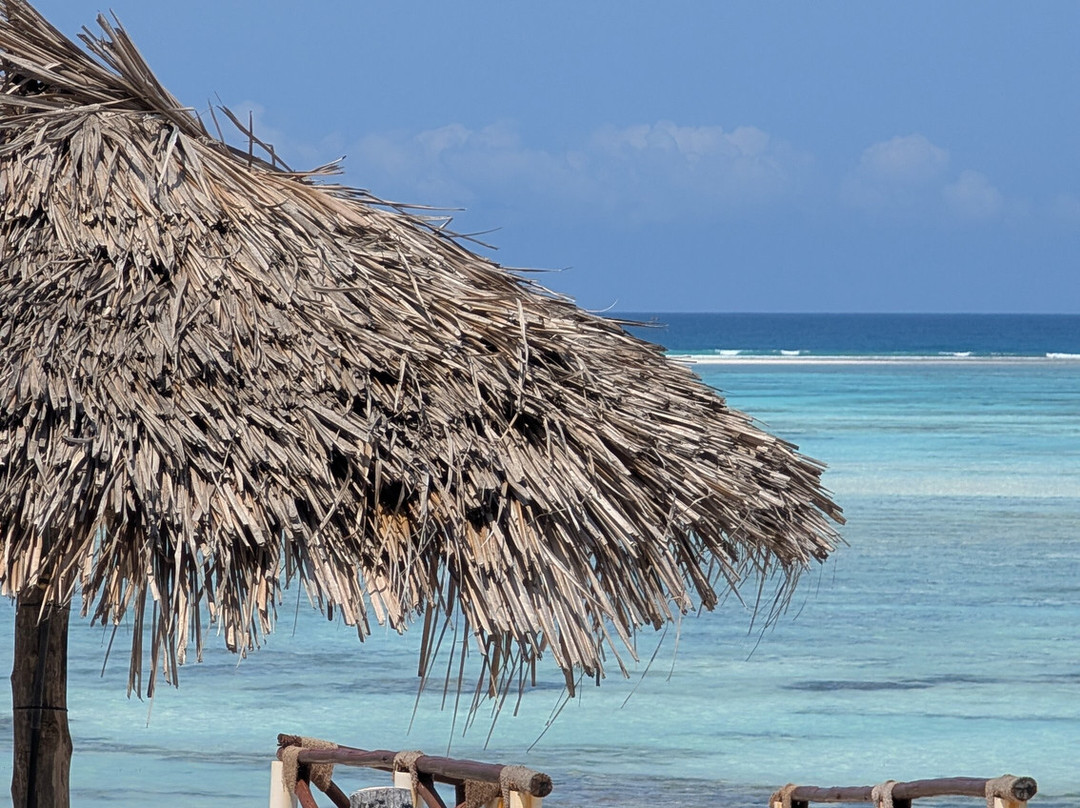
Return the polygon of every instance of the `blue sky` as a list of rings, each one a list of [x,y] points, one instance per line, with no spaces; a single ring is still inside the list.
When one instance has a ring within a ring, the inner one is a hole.
[[[1080,312],[1080,4],[1069,2],[783,2],[449,2],[371,0],[286,2],[113,0],[111,5],[167,87],[184,102],[204,110],[212,99],[255,117],[257,131],[297,168],[345,157],[346,181],[389,199],[454,208],[458,231],[486,231],[501,264],[558,270],[541,281],[589,308],[622,311],[805,311]],[[70,37],[107,7],[83,0],[38,0],[37,7]]]

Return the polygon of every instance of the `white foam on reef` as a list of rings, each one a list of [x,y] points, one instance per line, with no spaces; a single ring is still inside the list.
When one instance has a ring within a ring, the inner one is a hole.
[[[1048,353],[1044,356],[996,355],[976,355],[970,352],[945,353],[932,355],[814,355],[797,352],[782,352],[778,354],[743,354],[737,351],[702,354],[682,353],[668,353],[668,358],[684,364],[695,365],[857,365],[894,364],[955,364],[976,365],[1027,364],[1045,362],[1080,362],[1080,354],[1060,353]]]
[[[795,350],[781,350],[780,355],[784,357],[790,357],[799,356],[801,353],[801,351]]]

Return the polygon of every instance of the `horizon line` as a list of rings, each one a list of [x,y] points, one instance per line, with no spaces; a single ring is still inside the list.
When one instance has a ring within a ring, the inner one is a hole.
[[[988,317],[1015,316],[1080,317],[1080,312],[1001,311],[811,311],[728,310],[724,311],[705,310],[659,309],[628,309],[622,310],[606,309],[601,311],[592,311],[591,313],[614,317],[622,315],[645,314],[724,315],[811,316],[959,316]]]

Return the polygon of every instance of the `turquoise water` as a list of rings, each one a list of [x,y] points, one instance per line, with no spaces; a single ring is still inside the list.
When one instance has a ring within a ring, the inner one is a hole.
[[[82,621],[72,622],[70,686],[71,725],[76,749],[72,775],[74,806],[153,804],[262,806],[277,732],[300,732],[367,748],[416,748],[478,759],[518,762],[549,772],[557,783],[548,805],[764,806],[769,792],[788,781],[822,785],[851,785],[935,776],[1031,774],[1041,786],[1032,805],[1059,808],[1080,800],[1080,412],[1080,318],[954,319],[937,321],[934,339],[912,347],[917,320],[870,317],[855,321],[682,315],[651,335],[677,354],[696,358],[695,370],[741,408],[831,466],[825,480],[847,512],[846,548],[804,577],[788,612],[767,630],[752,624],[752,608],[732,597],[716,611],[671,629],[646,673],[658,635],[644,635],[634,677],[586,687],[544,731],[562,698],[560,678],[549,674],[523,700],[517,715],[505,709],[488,738],[491,720],[483,711],[462,738],[468,704],[441,706],[441,684],[420,699],[414,722],[416,637],[389,636],[358,643],[352,630],[323,621],[293,594],[267,647],[241,662],[214,644],[203,663],[183,668],[180,690],[162,689],[152,704],[125,699],[126,659],[119,654],[100,675],[107,635]],[[10,667],[12,609],[0,606],[0,666]],[[0,779],[10,777],[10,711],[0,732]],[[386,780],[348,771],[337,778],[346,789]],[[980,806],[976,799],[931,804]],[[752,345],[747,328],[765,335]],[[818,346],[827,325],[832,343]]]

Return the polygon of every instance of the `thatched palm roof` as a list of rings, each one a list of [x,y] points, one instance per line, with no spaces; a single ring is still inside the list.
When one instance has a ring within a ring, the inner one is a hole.
[[[271,628],[282,584],[299,578],[321,607],[368,633],[370,617],[397,629],[424,618],[424,668],[441,623],[457,609],[485,647],[527,664],[545,650],[563,670],[601,674],[606,650],[629,646],[637,627],[660,624],[699,604],[708,608],[749,572],[780,571],[783,584],[834,549],[840,512],[820,485],[822,466],[761,429],[656,348],[466,249],[416,216],[381,204],[364,192],[326,185],[229,148],[159,85],[125,33],[99,18],[105,38],[83,37],[92,57],[69,41],[22,1],[0,0],[0,585],[15,597],[42,583],[53,603],[81,594],[84,612],[105,623],[134,615],[133,677],[146,655],[171,678],[192,640],[201,648],[205,614],[222,627],[229,648],[245,653]]]

